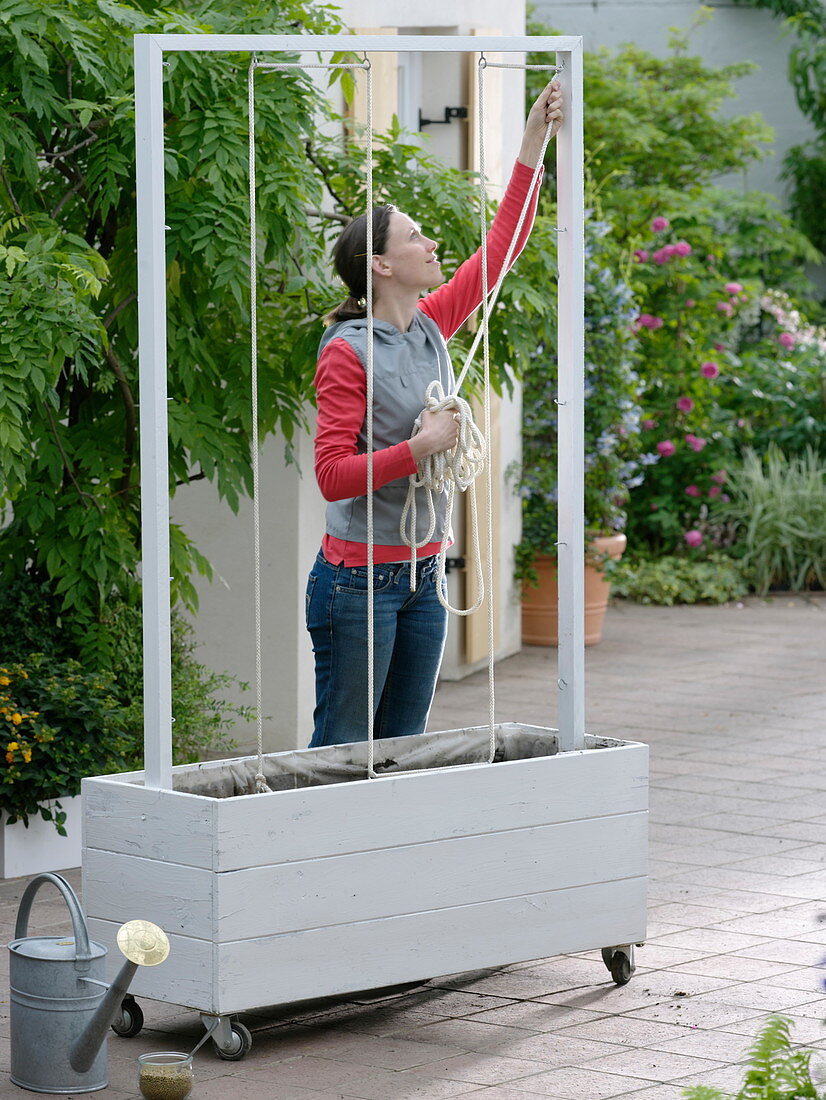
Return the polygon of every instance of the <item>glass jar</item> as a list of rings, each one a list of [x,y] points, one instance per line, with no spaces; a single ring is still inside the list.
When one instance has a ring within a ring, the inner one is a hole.
[[[190,1095],[194,1081],[192,1055],[174,1052],[143,1053],[138,1058],[139,1087],[141,1095],[147,1100],[183,1100]]]

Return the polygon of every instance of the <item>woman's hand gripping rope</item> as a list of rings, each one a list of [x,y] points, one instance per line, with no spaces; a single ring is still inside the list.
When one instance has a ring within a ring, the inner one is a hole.
[[[451,449],[425,455],[418,461],[416,474],[410,476],[408,492],[400,523],[400,534],[404,544],[411,548],[410,587],[416,589],[416,551],[429,543],[435,531],[436,517],[432,494],[441,494],[448,487],[447,517],[451,517],[456,488],[463,492],[471,488],[471,514],[478,597],[473,607],[464,610],[451,607],[442,593],[441,579],[445,571],[445,559],[450,532],[449,519],[445,526],[440,548],[437,581],[437,594],[443,606],[451,613],[465,615],[477,610],[484,598],[484,585],[479,550],[475,481],[484,468],[486,456],[486,440],[474,421],[469,404],[456,394],[445,395],[441,382],[435,380],[427,387],[425,409],[415,422],[411,438],[415,438],[422,430],[422,422],[426,413],[452,412],[458,427],[457,442]],[[416,488],[425,488],[429,514],[428,530],[421,541],[416,540],[417,517]]]

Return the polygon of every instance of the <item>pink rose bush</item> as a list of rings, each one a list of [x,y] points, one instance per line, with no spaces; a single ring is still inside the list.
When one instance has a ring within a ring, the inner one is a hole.
[[[680,412],[687,413],[691,412],[694,407],[694,402],[689,396],[682,396],[675,401],[675,406]]]
[[[689,547],[694,548],[701,546],[704,540],[703,534],[698,529],[693,529],[685,532],[684,537],[686,543]]]
[[[716,362],[712,361],[706,361],[701,364],[701,372],[704,377],[710,379],[714,379],[718,377],[720,373],[720,369]]]
[[[665,440],[657,443],[656,445],[656,449],[659,454],[664,457],[670,457],[675,453],[676,447],[672,440]]]

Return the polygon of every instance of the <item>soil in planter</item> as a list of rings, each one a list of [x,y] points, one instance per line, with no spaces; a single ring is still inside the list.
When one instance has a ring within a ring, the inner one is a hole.
[[[378,774],[433,769],[462,764],[485,763],[489,757],[489,727],[473,727],[462,729],[375,741],[374,769]],[[366,780],[368,746],[365,741],[348,744],[273,754],[264,757],[264,774],[271,792]],[[173,775],[173,788],[178,791],[207,797],[226,798],[255,793],[255,775],[258,770],[258,757],[249,757],[228,761],[212,762],[191,766]],[[558,751],[557,731],[540,727],[509,723],[495,726],[496,744],[494,764],[556,755]]]

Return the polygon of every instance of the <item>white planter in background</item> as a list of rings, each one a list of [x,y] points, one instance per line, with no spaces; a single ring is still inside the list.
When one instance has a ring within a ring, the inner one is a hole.
[[[40,815],[29,815],[28,829],[20,819],[11,826],[5,824],[7,814],[0,816],[0,877],[5,879],[76,867],[81,863],[82,818],[81,797],[77,796],[60,798],[61,807],[67,814],[65,825],[67,833],[65,837],[58,834],[53,821],[44,821]]]

